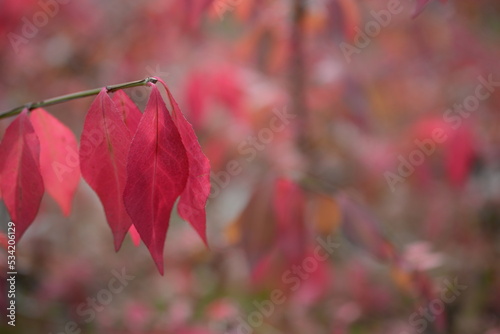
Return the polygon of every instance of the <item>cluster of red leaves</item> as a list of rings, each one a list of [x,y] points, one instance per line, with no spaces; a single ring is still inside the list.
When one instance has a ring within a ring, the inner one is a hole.
[[[205,206],[210,189],[210,164],[202,151],[192,127],[185,118],[164,82],[172,110],[172,116],[156,86],[152,84],[150,97],[143,114],[123,91],[117,91],[111,98],[104,87],[93,102],[86,116],[79,149],[74,135],[69,129],[43,109],[35,109],[29,116],[27,108],[9,125],[0,146],[0,187],[3,199],[12,219],[16,224],[16,238],[20,238],[36,217],[45,190],[56,200],[65,215],[70,213],[72,199],[77,187],[81,174],[100,199],[114,237],[115,250],[119,250],[128,231],[137,245],[141,238],[149,250],[159,270],[163,274],[163,251],[172,208],[179,196],[178,211],[180,216],[191,224],[206,244],[206,223]]]

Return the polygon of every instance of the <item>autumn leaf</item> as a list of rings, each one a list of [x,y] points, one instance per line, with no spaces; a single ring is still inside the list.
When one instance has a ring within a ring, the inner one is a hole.
[[[80,174],[77,141],[72,131],[43,109],[39,108],[32,111],[30,117],[33,127],[40,142],[40,169],[46,191],[53,197],[60,207],[64,215],[68,216],[71,210],[71,204],[80,179]]]
[[[139,246],[141,240],[140,237],[139,232],[138,234],[137,230],[133,224],[130,226],[129,233],[133,243],[136,247]]]
[[[44,186],[42,176],[40,172],[40,143],[28,116],[28,109],[24,109],[18,117],[7,128],[0,146],[0,187],[2,191],[3,200],[10,214],[12,220],[16,225],[16,238],[18,241],[36,217],[44,191]]]
[[[206,112],[208,108],[209,100],[206,78],[205,74],[199,71],[193,71],[189,76],[186,81],[186,85],[184,89],[185,93],[185,99],[191,121],[194,127],[198,129],[203,122]]]
[[[9,240],[6,234],[2,232],[0,232],[0,246],[6,250],[8,250],[8,240]]]
[[[457,188],[461,188],[465,185],[468,178],[472,172],[473,165],[476,154],[475,139],[470,125],[466,124],[455,130],[448,141],[444,143],[445,147],[444,158],[444,164],[448,180],[451,185]]]
[[[361,20],[361,16],[359,6],[359,2],[351,0],[340,0],[336,2],[340,8],[338,8],[340,13],[338,14],[341,19],[337,21],[343,22],[343,26],[341,28],[345,36],[348,41],[353,41],[356,35],[356,30],[354,29],[362,24]],[[336,3],[333,1],[332,5]]]
[[[141,118],[142,114],[138,107],[134,103],[123,90],[118,90],[113,95],[112,99],[121,115],[123,121],[127,127],[132,137],[135,133]]]
[[[103,88],[92,104],[87,114],[81,138],[80,153],[80,162],[82,175],[89,185],[98,195],[104,208],[107,220],[114,237],[115,250],[119,250],[124,238],[132,223],[124,207],[123,196],[127,175],[126,166],[128,150],[131,140],[131,135],[126,125],[122,120],[122,116],[109,96],[105,88]]]
[[[206,229],[206,214],[205,207],[210,191],[210,164],[208,159],[204,154],[191,124],[186,120],[174,98],[163,81],[161,81],[164,85],[173,109],[173,120],[180,134],[184,146],[186,150],[189,166],[189,174],[186,186],[180,197],[177,209],[180,216],[191,224],[207,246]]]
[[[278,178],[275,182],[273,206],[276,222],[277,229],[276,242],[278,246],[289,261],[292,262],[302,258],[306,251],[307,243],[307,234],[305,222],[305,197],[302,190],[297,184],[290,180],[285,178]]]
[[[181,137],[174,123],[156,86],[152,86],[152,91],[143,115],[131,144],[127,164],[127,172],[128,176],[124,193],[124,202],[128,212],[141,238],[149,250],[161,274],[163,274],[163,251],[172,208],[177,198],[185,189],[189,171],[188,159]]]
[[[259,254],[262,250],[267,248],[267,252],[260,256],[253,266],[252,275],[253,284],[267,284],[281,279],[281,273],[288,268],[301,262],[304,258],[307,252],[309,237],[305,223],[305,197],[301,188],[292,180],[280,177],[272,180],[270,184],[256,190],[256,198],[249,203],[246,219],[250,219],[248,225],[245,221],[246,228],[251,228],[253,233],[257,226],[255,221],[258,220],[261,227],[255,236],[258,241]],[[263,245],[262,241],[267,239],[266,233],[272,233],[272,237],[269,239],[270,245]],[[247,239],[251,233],[247,232]]]
[[[113,95],[112,99],[120,113],[123,121],[127,127],[131,135],[130,139],[130,143],[136,131],[142,115],[141,111],[139,109],[123,90],[118,90]],[[132,224],[129,229],[129,233],[135,246],[139,246],[140,242],[140,237],[132,222]]]

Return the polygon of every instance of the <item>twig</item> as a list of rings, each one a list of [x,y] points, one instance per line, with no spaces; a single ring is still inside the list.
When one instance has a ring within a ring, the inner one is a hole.
[[[10,117],[18,114],[26,108],[29,110],[61,103],[72,100],[85,97],[96,95],[103,89],[101,88],[97,88],[89,90],[73,93],[36,102],[32,102],[22,105],[0,114],[0,119]],[[150,83],[156,83],[157,79],[152,77],[148,77],[148,78],[141,80],[118,84],[106,86],[107,91],[111,92],[122,89],[146,85]]]

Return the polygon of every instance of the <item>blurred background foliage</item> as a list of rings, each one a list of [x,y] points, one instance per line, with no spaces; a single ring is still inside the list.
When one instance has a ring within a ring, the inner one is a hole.
[[[63,216],[52,199],[45,197],[37,219],[17,246],[17,327],[1,326],[0,331],[16,333],[168,333],[189,334],[232,333],[258,333],[500,333],[500,112],[500,94],[496,90],[453,129],[444,117],[446,111],[475,93],[479,76],[499,80],[500,2],[493,0],[468,0],[430,1],[418,16],[411,18],[419,1],[401,0],[401,12],[391,16],[390,23],[347,59],[340,46],[345,42],[355,47],[357,35],[374,18],[371,11],[387,10],[389,1],[359,0],[233,0],[61,1],[55,9],[42,0],[3,0],[0,11],[0,110],[76,91],[155,76],[165,79],[194,128],[212,165],[212,191],[208,205],[209,251],[187,224],[174,215],[165,246],[166,275],[159,276],[144,245],[135,248],[129,238],[117,254],[99,200],[82,179],[70,217]],[[414,141],[430,139],[439,127],[448,137],[392,190],[386,172],[397,173],[402,161],[418,149]],[[136,277],[106,305],[96,307],[93,319],[77,311],[107,287],[115,269]],[[46,108],[79,136],[90,99],[82,99]],[[288,272],[314,254],[321,241],[333,240],[340,245],[323,262],[316,259],[306,276]],[[426,317],[420,312],[442,298],[441,290],[455,280],[467,287],[443,309]],[[270,299],[275,288],[283,292],[280,304],[273,303],[273,311],[259,317],[259,305]],[[126,90],[141,108],[148,99],[148,87]],[[22,35],[27,21],[41,20],[36,32]],[[0,267],[6,273],[6,252],[1,252]],[[1,137],[11,119],[0,121]],[[7,212],[2,208],[1,221],[8,222]]]

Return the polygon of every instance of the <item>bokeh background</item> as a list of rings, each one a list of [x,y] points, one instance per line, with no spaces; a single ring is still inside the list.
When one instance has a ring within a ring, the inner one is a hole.
[[[500,2],[493,0],[430,1],[425,8],[417,7],[427,1],[321,0],[126,0],[94,1],[3,0],[0,4],[0,110],[59,95],[154,76],[164,78],[191,123],[212,166],[212,190],[207,209],[208,250],[190,226],[173,214],[165,248],[165,275],[160,277],[144,244],[136,248],[128,237],[119,253],[114,253],[112,236],[98,198],[82,179],[75,197],[71,215],[65,218],[53,200],[45,195],[38,217],[17,246],[17,327],[8,326],[4,315],[0,325],[1,333],[166,333],[189,334],[234,333],[500,333],[500,85],[491,85],[487,99],[473,100],[482,79],[500,82]],[[46,108],[79,136],[91,97]],[[130,278],[118,293],[109,293],[109,281],[123,270]],[[150,91],[144,86],[125,91],[142,108]],[[398,8],[378,30],[375,16],[392,8]],[[3,205],[0,212],[3,231],[9,218]],[[6,252],[1,250],[0,267],[6,272]],[[445,140],[429,142],[438,128]],[[1,137],[12,118],[0,121]],[[431,143],[426,154],[416,142]],[[335,244],[330,255],[322,245]],[[461,113],[457,110],[464,102],[470,106]]]

